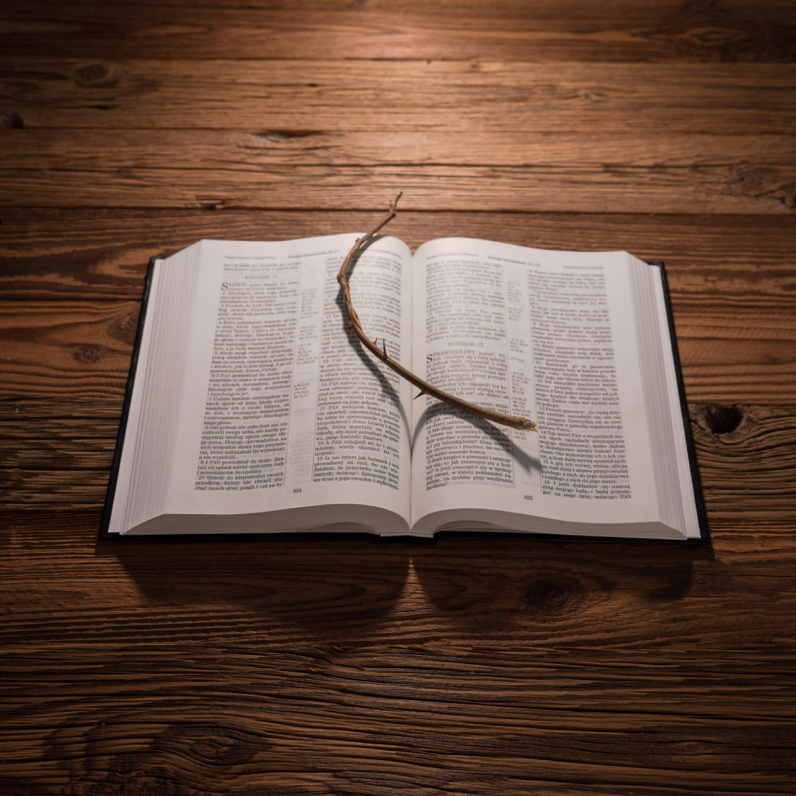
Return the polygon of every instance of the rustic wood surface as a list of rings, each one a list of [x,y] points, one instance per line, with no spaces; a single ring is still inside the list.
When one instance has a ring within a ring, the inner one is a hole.
[[[17,796],[406,794],[634,794],[794,794],[796,782],[796,5],[790,0],[538,0],[297,0],[6,1],[0,7],[0,633],[0,793]],[[431,238],[457,234],[551,248],[622,249],[667,263],[688,398],[713,539],[711,548],[445,537],[434,544],[352,538],[100,543],[97,536],[148,257],[169,254],[203,237],[271,240],[365,229],[401,188],[404,210],[390,230],[414,247]]]

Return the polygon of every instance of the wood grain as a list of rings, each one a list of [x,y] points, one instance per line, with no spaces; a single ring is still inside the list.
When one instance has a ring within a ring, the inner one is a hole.
[[[418,2],[363,3],[337,2],[262,2],[201,4],[197,2],[137,4],[55,2],[32,4],[18,0],[6,0],[0,13],[0,50],[15,56],[49,56],[55,47],[64,56],[83,58],[227,58],[232,53],[241,58],[435,59],[458,60],[476,58],[523,61],[568,59],[582,61],[754,61],[793,62],[796,57],[793,41],[796,18],[792,4],[742,2],[700,3],[623,1],[600,7],[584,0],[517,2],[434,4]]]
[[[133,302],[102,302],[95,304],[84,302],[45,304],[15,302],[0,304],[0,335],[6,355],[2,363],[3,383],[0,393],[6,396],[25,395],[34,383],[39,395],[123,395],[140,306]]]
[[[0,791],[11,796],[329,796],[523,795],[562,796],[790,795],[796,791],[796,267],[796,135],[796,5],[785,0],[537,0],[213,0],[6,0],[0,7],[0,636]],[[204,238],[274,240],[365,229],[400,188],[406,200],[390,231],[413,247],[437,237],[462,235],[556,249],[625,250],[667,264],[694,433],[713,541],[700,547],[445,536],[432,544],[348,536],[213,542],[96,539],[147,262]]]
[[[169,793],[180,784],[196,793],[237,791],[291,794],[342,793],[387,794],[397,786],[411,795],[450,791],[458,793],[584,793],[656,795],[675,792],[786,794],[794,769],[782,753],[794,724],[780,707],[794,676],[791,660],[779,655],[718,654],[712,664],[696,663],[686,654],[664,654],[651,661],[643,654],[606,655],[592,652],[480,648],[433,643],[405,648],[321,644],[284,654],[292,666],[288,675],[278,660],[256,649],[195,648],[181,660],[168,649],[117,645],[100,654],[84,647],[53,653],[5,655],[9,733],[19,738],[5,767],[6,782],[26,790],[36,761],[35,781],[52,793],[69,781],[71,793]],[[33,711],[20,696],[33,681],[41,685]],[[759,749],[754,767],[739,752],[752,736]],[[328,704],[312,705],[306,693],[327,693]],[[248,710],[231,715],[229,704],[248,704]],[[141,705],[141,694],[154,695]]]
[[[465,131],[523,130],[528,133],[564,133],[580,130],[585,134],[713,134],[722,130],[737,135],[792,135],[796,119],[796,108],[792,101],[796,64],[669,64],[579,63],[575,62],[527,63],[431,61],[137,60],[90,63],[78,59],[20,58],[0,60],[4,105],[20,117],[25,127],[123,129],[222,129],[248,131],[377,131],[386,136],[399,131]]]
[[[45,396],[76,397],[122,397],[140,308],[135,302],[0,302],[0,337],[6,354],[0,365],[3,375],[0,396],[8,398]],[[796,328],[787,312],[777,313],[755,308],[714,309],[703,306],[692,309],[677,306],[675,319],[686,390],[690,401],[716,401],[790,403],[796,390]]]
[[[796,226],[791,218],[779,216],[651,216],[640,214],[539,214],[401,211],[388,230],[414,248],[437,237],[469,236],[543,248],[583,250],[615,250],[625,248],[646,261],[665,260],[677,309],[720,309],[730,315],[736,310],[753,310],[787,320],[795,310],[796,271],[791,254],[796,250]],[[30,301],[91,297],[91,301],[140,299],[147,262],[151,256],[168,256],[200,239],[273,240],[333,234],[370,228],[379,211],[339,212],[300,212],[213,210],[206,211],[121,209],[0,209],[0,290],[6,299]],[[373,197],[386,206],[391,196]]]
[[[284,134],[277,131],[252,134],[221,131],[127,131],[111,136],[100,130],[88,130],[67,140],[57,130],[13,129],[2,136],[10,158],[0,169],[0,205],[36,206],[200,207],[298,209],[358,209],[374,203],[374,197],[393,196],[402,190],[404,210],[460,210],[596,212],[609,205],[614,212],[707,213],[792,213],[796,207],[796,136],[647,135],[558,135],[503,131],[477,136],[472,133],[332,133]]]
[[[0,399],[0,483],[3,487],[0,505],[5,509],[99,508],[103,504],[121,411],[121,399],[68,398],[52,399]],[[792,406],[770,407],[738,405],[692,404],[690,409],[705,497],[711,517],[750,520],[756,517],[796,524],[796,410]]]
[[[713,550],[632,543],[545,542],[530,538],[442,538],[436,544],[357,538],[278,538],[232,542],[96,541],[100,511],[7,512],[1,594],[9,612],[0,630],[3,649],[30,652],[88,645],[141,644],[178,645],[251,646],[276,657],[296,645],[328,644],[402,647],[435,643],[482,646],[582,648],[647,651],[653,660],[658,649],[690,650],[707,658],[710,650],[793,651],[794,640],[789,628],[795,605],[793,520],[757,518],[750,523],[754,533],[729,532],[719,517]],[[35,538],[25,530],[30,519],[37,521]]]

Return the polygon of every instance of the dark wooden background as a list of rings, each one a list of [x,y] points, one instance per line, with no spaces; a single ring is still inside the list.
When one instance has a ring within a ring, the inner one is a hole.
[[[141,3],[3,0],[0,10],[0,526],[0,793],[18,796],[396,794],[611,794],[643,796],[795,793],[796,767],[796,6],[792,0],[462,0],[294,0],[151,0]],[[620,249],[667,262],[682,360],[713,535],[713,549],[613,544],[443,539],[434,545],[347,539],[161,544],[96,543],[147,260],[206,237],[270,240],[350,231],[365,227],[402,188],[404,210],[390,230],[414,246],[431,237],[464,235],[551,248]]]

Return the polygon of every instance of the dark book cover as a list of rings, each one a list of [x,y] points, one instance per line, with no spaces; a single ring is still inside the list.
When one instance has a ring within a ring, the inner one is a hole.
[[[108,533],[121,459],[139,357],[155,264],[157,258],[150,258],[145,280],[139,317],[136,332],[120,422],[107,492],[103,512],[100,531],[100,538],[118,538],[122,535]]]
[[[664,294],[669,332],[677,379],[680,408],[682,414],[700,533],[699,538],[667,540],[635,538],[601,537],[587,537],[582,535],[532,534],[505,532],[478,532],[442,531],[445,536],[461,536],[481,538],[530,538],[538,540],[565,541],[602,541],[656,544],[709,544],[710,537],[705,506],[683,380],[666,271],[663,262],[651,262],[647,264],[660,269]],[[118,434],[99,535],[103,539],[115,539],[128,538],[121,534],[108,533],[135,379],[156,258],[151,258],[148,267]],[[285,537],[293,534],[256,533],[246,534],[197,534],[186,538],[208,540],[274,537]],[[185,535],[158,535],[152,536],[134,537],[138,539],[186,539]],[[428,543],[429,539],[413,536],[387,538],[409,539]]]

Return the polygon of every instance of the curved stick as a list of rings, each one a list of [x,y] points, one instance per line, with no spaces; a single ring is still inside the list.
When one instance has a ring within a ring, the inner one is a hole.
[[[345,259],[338,274],[337,279],[342,291],[350,326],[363,345],[375,356],[393,370],[420,390],[420,395],[425,394],[433,397],[451,406],[479,417],[502,425],[525,430],[537,431],[537,425],[531,420],[494,411],[460,399],[434,387],[405,368],[387,354],[385,338],[382,342],[382,349],[367,337],[352,303],[348,281],[348,271],[358,251],[380,231],[397,214],[397,204],[402,194],[400,194],[391,202],[387,215],[367,234],[357,240]]]

